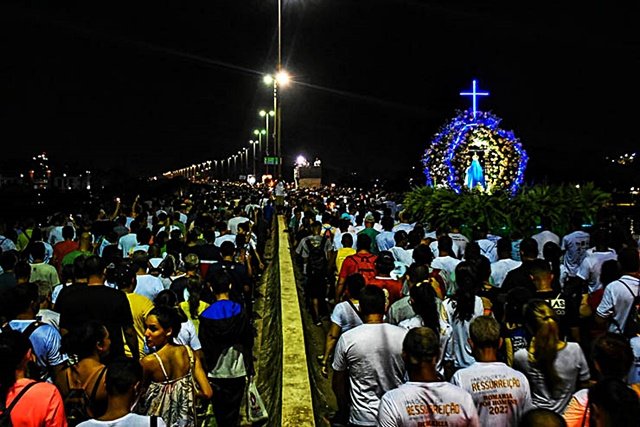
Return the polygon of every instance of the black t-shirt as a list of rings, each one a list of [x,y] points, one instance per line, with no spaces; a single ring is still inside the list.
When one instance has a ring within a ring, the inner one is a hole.
[[[570,328],[579,326],[579,315],[580,297],[578,297],[566,289],[561,292],[553,291],[536,292],[534,297],[537,299],[544,299],[552,308],[555,311],[560,331],[561,338],[570,338]]]
[[[521,266],[510,271],[509,271],[504,280],[500,289],[504,294],[516,287],[524,287],[535,293],[536,289],[530,274],[530,269],[533,261],[523,261]]]
[[[65,292],[60,294],[56,303],[56,309],[60,314],[60,328],[70,330],[89,320],[96,320],[105,325],[108,330],[111,341],[110,357],[124,356],[123,329],[133,325],[133,318],[128,300],[124,292],[103,285],[91,286],[83,284],[77,284],[64,288]]]

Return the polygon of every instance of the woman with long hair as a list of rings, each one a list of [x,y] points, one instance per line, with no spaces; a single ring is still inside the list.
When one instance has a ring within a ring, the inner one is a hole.
[[[106,409],[107,398],[105,378],[106,367],[101,361],[101,356],[108,354],[111,342],[108,331],[104,325],[96,321],[91,320],[76,328],[70,330],[62,339],[62,349],[75,363],[71,364],[60,372],[55,381],[64,399],[73,391],[83,389],[90,401],[89,415],[95,418],[101,416]]]
[[[199,328],[199,318],[201,313],[209,307],[209,304],[201,300],[201,298],[203,291],[203,284],[199,277],[189,277],[187,280],[187,284],[186,288],[188,292],[188,299],[180,303],[179,306],[193,324],[197,335]]]
[[[0,334],[0,405],[5,408],[2,412],[11,408],[10,417],[13,426],[36,427],[45,425],[49,427],[66,427],[67,423],[62,398],[57,388],[52,384],[44,382],[37,382],[27,377],[27,364],[35,359],[35,354],[32,349],[31,343],[25,335],[18,331],[7,329]]]
[[[186,345],[178,345],[174,343],[174,338],[179,334],[181,326],[181,318],[176,307],[160,306],[154,308],[149,314],[146,319],[145,337],[147,346],[154,352],[141,360],[141,364],[143,368],[143,381],[144,395],[137,408],[137,412],[141,414],[159,416],[170,426],[196,426],[196,398],[210,399],[212,395],[212,390],[201,364],[199,358],[195,357],[191,348]]]
[[[470,321],[474,318],[483,315],[484,309],[482,300],[477,294],[483,282],[479,277],[473,262],[463,261],[456,266],[455,277],[457,288],[454,294],[443,302],[441,306],[440,326],[441,334],[445,337],[444,342],[443,360],[446,372],[447,379],[458,369],[470,366],[475,360],[472,355],[472,350],[468,342]]]
[[[514,367],[526,375],[530,383],[533,405],[538,407],[552,410],[558,413],[562,413],[576,390],[585,386],[590,377],[588,365],[582,350],[577,343],[561,341],[559,337],[559,326],[556,319],[555,311],[543,300],[534,299],[525,306],[524,315],[525,324],[532,336],[528,349],[521,349],[514,354]]]

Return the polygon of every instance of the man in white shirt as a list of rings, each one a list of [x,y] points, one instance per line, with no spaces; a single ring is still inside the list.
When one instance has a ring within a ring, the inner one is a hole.
[[[624,327],[628,316],[635,298],[640,292],[640,281],[638,278],[640,267],[640,262],[638,250],[634,248],[624,248],[618,255],[618,260],[623,274],[621,278],[611,283],[606,287],[601,301],[597,309],[596,322],[603,324],[609,321],[609,326],[608,331],[616,333],[624,333]]]
[[[617,255],[615,251],[607,247],[607,234],[605,230],[600,229],[595,231],[591,237],[592,243],[594,246],[593,250],[590,250],[582,262],[577,272],[577,276],[586,281],[588,284],[589,294],[603,287],[600,279],[601,267],[604,262],[610,260],[617,260]]]
[[[375,426],[378,413],[378,408],[382,395],[403,383],[405,368],[401,355],[402,345],[406,330],[397,326],[383,322],[385,310],[385,295],[383,289],[370,285],[364,288],[360,294],[360,313],[364,324],[349,330],[341,335],[336,346],[332,367],[334,371],[332,386],[343,414],[345,405],[351,404],[348,423],[360,426]]]
[[[516,426],[524,412],[531,406],[531,397],[529,383],[524,374],[511,368],[497,359],[498,351],[501,344],[500,331],[500,326],[493,316],[481,316],[472,320],[470,327],[470,336],[469,340],[476,362],[470,366],[457,371],[452,377],[451,382],[470,393],[477,409],[480,424],[484,426]]]
[[[508,273],[512,270],[521,266],[522,262],[513,260],[511,257],[512,253],[512,249],[511,240],[508,238],[501,238],[497,244],[498,260],[491,264],[491,282],[495,287],[500,288]]]
[[[439,358],[439,339],[434,331],[426,327],[419,327],[410,330],[403,341],[402,350],[402,355],[409,377],[409,382],[402,384],[398,388],[385,393],[381,400],[378,413],[378,425],[382,427],[411,426],[480,426],[478,414],[471,395],[462,389],[441,379],[436,370],[436,364]]]
[[[550,220],[546,217],[542,217],[541,231],[538,233],[531,236],[538,244],[539,252],[538,257],[543,259],[543,251],[544,245],[548,242],[552,242],[560,246],[560,237],[556,234],[549,230],[549,224]]]
[[[137,221],[130,222],[130,232],[122,237],[118,240],[118,249],[122,249],[123,258],[129,258],[129,251],[134,247],[138,245],[137,232],[140,226]]]
[[[562,239],[561,249],[564,251],[563,262],[566,268],[569,277],[574,277],[576,276],[581,263],[586,256],[586,252],[590,247],[589,243],[590,237],[589,233],[581,230],[581,221],[574,219],[572,224],[574,231],[564,236]]]
[[[431,263],[431,267],[444,273],[443,278],[444,276],[447,295],[452,295],[455,290],[455,268],[461,261],[452,256],[452,247],[453,243],[451,237],[447,235],[443,235],[438,240],[438,255]]]

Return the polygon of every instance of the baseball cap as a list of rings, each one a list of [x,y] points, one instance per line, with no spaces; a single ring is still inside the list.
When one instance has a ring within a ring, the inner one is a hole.
[[[369,213],[365,215],[364,221],[367,222],[375,222],[375,217],[370,213]]]

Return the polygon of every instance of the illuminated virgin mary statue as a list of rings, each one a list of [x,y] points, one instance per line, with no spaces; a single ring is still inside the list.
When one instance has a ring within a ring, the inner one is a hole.
[[[470,189],[474,189],[479,185],[483,189],[485,189],[485,181],[483,169],[479,161],[479,158],[477,154],[473,154],[471,165],[466,169],[465,182],[465,186]]]

